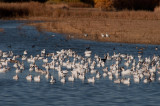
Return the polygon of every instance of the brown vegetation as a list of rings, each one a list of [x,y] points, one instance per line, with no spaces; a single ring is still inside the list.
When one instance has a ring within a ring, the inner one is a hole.
[[[116,42],[131,43],[135,43],[156,44],[160,44],[160,15],[157,9],[155,9],[155,12],[143,11],[126,11],[110,12],[100,11],[99,9],[93,8],[71,8],[68,6],[62,4],[57,6],[57,5],[44,4],[32,2],[31,3],[17,4],[19,3],[5,4],[0,4],[0,10],[5,9],[2,11],[7,11],[8,13],[12,13],[12,16],[4,14],[3,12],[0,12],[0,16],[3,16],[0,18],[20,18],[34,20],[42,20],[47,22],[39,23],[37,23],[31,24],[37,26],[37,28],[44,30],[51,31],[59,33],[64,33],[70,37],[86,39],[100,41]],[[106,33],[110,35],[110,37],[108,38],[103,38],[101,37],[101,33]],[[23,10],[23,9],[27,11],[27,14],[22,12],[23,13],[18,12]],[[88,37],[84,37],[84,34],[88,34]]]
[[[87,4],[82,2],[70,2],[72,3],[68,3],[69,7],[80,8],[91,8],[93,6],[91,4]]]
[[[118,19],[114,19],[102,18],[99,20],[98,20],[95,18],[89,19],[91,18],[84,18],[78,19],[80,18],[75,19],[71,18],[68,18],[64,20],[57,20],[54,22],[39,23],[34,25],[42,27],[40,28],[45,30],[50,31],[61,33],[65,33],[67,35],[71,35],[68,37],[77,38],[87,39],[89,40],[114,42],[128,43],[155,44],[160,44],[160,29],[159,31],[160,25],[160,21],[154,20],[134,20]],[[110,35],[110,37],[108,38],[103,38],[101,37],[101,33],[106,34],[106,33]],[[85,38],[84,34],[88,34],[87,38],[86,36]]]
[[[95,7],[101,8],[103,10],[108,10],[113,9],[118,10],[122,10],[126,9],[131,10],[148,10],[153,11],[155,7],[159,5],[160,1],[160,0],[94,0],[95,4]]]
[[[0,18],[12,18],[23,17],[42,16],[49,16],[52,12],[51,10],[50,12],[50,7],[49,7],[42,3],[34,2],[17,3],[5,3],[1,2],[0,5]]]

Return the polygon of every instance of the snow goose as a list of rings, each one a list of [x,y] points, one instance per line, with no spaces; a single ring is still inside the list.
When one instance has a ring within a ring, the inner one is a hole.
[[[32,75],[28,74],[30,75],[26,76],[26,80],[31,81],[32,79]]]
[[[65,77],[62,77],[60,81],[61,83],[65,83],[66,79],[65,81]]]
[[[121,82],[120,79],[116,79],[115,81],[114,79],[114,83],[119,84]]]
[[[40,82],[40,75],[36,76],[34,78],[35,83],[36,82]]]
[[[52,75],[51,78],[50,83],[52,84],[56,82],[56,81],[53,77]]]
[[[27,55],[27,50],[25,50],[23,54],[26,55]]]
[[[13,77],[14,80],[18,80],[19,78],[17,74],[14,76]]]
[[[93,78],[89,78],[87,79],[88,83],[94,83],[95,81],[95,77],[91,77]]]
[[[121,82],[126,85],[129,85],[130,83],[130,78],[125,79],[127,78],[123,79],[122,78]]]
[[[73,76],[69,76],[68,79],[68,81],[72,81],[73,82],[74,81],[74,77]]]

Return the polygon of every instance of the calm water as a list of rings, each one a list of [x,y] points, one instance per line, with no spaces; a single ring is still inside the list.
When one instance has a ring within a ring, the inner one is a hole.
[[[115,84],[107,78],[102,78],[98,80],[93,84],[90,84],[86,82],[77,81],[73,82],[67,82],[64,84],[58,82],[53,85],[46,81],[44,77],[40,83],[30,82],[26,82],[25,76],[28,74],[26,69],[23,74],[19,74],[20,78],[18,81],[14,81],[12,78],[15,74],[12,70],[6,73],[0,74],[0,106],[8,105],[23,106],[30,106],[34,105],[41,106],[50,106],[48,105],[57,106],[76,106],[74,105],[81,106],[108,106],[112,105],[118,106],[116,105],[124,106],[133,105],[131,106],[139,105],[143,106],[150,105],[160,105],[159,100],[160,102],[160,83],[157,81],[151,83],[145,84],[141,82],[138,84],[133,83],[129,86],[121,84]],[[22,25],[26,22],[20,21],[0,21],[0,28],[4,28],[5,32],[0,32],[0,49],[3,51],[13,51],[14,55],[21,55],[25,49],[28,51],[28,55],[35,55],[40,54],[42,49],[46,49],[46,52],[50,53],[51,52],[55,52],[62,49],[67,49],[65,50],[71,49],[80,55],[84,56],[84,52],[86,48],[90,46],[92,53],[92,58],[96,54],[102,57],[105,53],[110,53],[111,56],[114,52],[119,53],[125,53],[130,54],[137,57],[138,53],[137,47],[142,47],[146,48],[143,53],[143,57],[151,57],[155,54],[156,55],[160,55],[160,50],[155,51],[155,47],[160,47],[160,46],[156,45],[121,44],[117,43],[103,43],[90,41],[70,39],[70,40],[66,39],[63,35],[58,34],[49,32],[38,32],[34,27],[26,26]],[[50,36],[54,34],[54,37]]]

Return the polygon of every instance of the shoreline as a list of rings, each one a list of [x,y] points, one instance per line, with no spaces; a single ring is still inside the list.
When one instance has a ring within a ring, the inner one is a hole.
[[[39,3],[34,2],[30,2],[28,3],[12,3],[14,4],[3,3],[0,5],[3,11],[2,11],[1,15],[1,19],[24,20],[32,21],[33,22],[28,22],[28,25],[30,25],[34,26],[39,30],[43,31],[44,30],[57,33],[61,33],[67,35],[68,39],[72,37],[80,39],[92,40],[102,42],[114,42],[121,43],[144,44],[156,44],[160,45],[160,17],[159,10],[153,11],[130,11],[126,10],[120,11],[102,11],[96,8],[73,8],[62,5],[41,4]],[[107,34],[111,37],[104,37],[100,36],[103,34],[105,35]],[[44,22],[37,23],[33,21],[42,21]],[[42,8],[44,8],[43,11],[37,11]],[[0,29],[0,33],[4,30]],[[8,14],[10,13],[15,13],[13,14]],[[7,12],[9,13],[5,13],[5,11]],[[88,35],[87,37],[84,35]]]
[[[80,32],[83,30],[73,30],[77,28],[72,26],[67,22],[62,19],[58,20],[52,20],[38,19],[38,20],[31,18],[33,19],[29,19],[21,18],[19,19],[13,19],[21,21],[25,20],[29,21],[26,24],[26,25],[33,26],[38,30],[42,32],[45,31],[64,34],[67,38],[68,39],[73,39],[71,38],[80,39],[89,40],[101,42],[109,42],[118,43],[137,44],[156,45],[160,45],[160,33],[159,29],[160,27],[160,20],[132,20],[120,19],[119,20],[115,19],[110,19],[113,21],[111,23],[110,21],[110,26],[114,27],[116,27],[111,25],[114,25],[113,20],[116,24],[117,28],[110,30],[107,31],[110,33],[106,33],[111,37],[102,37],[100,32],[99,35],[96,30],[94,32],[90,33],[91,32],[85,33]],[[145,23],[151,24],[155,24],[155,25],[159,26],[159,27],[154,27],[150,26],[142,28],[143,29],[141,32],[141,28],[137,33],[136,30],[139,29],[134,26],[135,22],[140,23],[138,22],[142,22],[142,25],[141,23],[142,27]],[[130,23],[130,26],[124,26],[123,28],[121,27],[118,28],[119,25],[117,25],[122,23],[120,22],[125,22],[126,25],[129,21]],[[132,33],[128,32],[131,31],[132,30],[131,27],[134,27],[135,29]],[[0,27],[0,32],[5,32],[5,30],[1,28]],[[62,25],[67,25],[64,29],[60,26],[64,26]],[[66,30],[70,27],[71,27],[71,30],[69,31]],[[41,21],[43,22],[38,23],[34,21]],[[140,35],[134,36],[134,32],[135,33]],[[85,34],[89,35],[86,37],[83,35]],[[154,31],[150,28],[155,28]],[[90,27],[88,27],[88,29],[85,27],[87,31]],[[126,30],[125,31],[126,27],[129,31]],[[118,30],[120,31],[122,32],[118,32]],[[149,35],[149,33],[151,34],[153,35]],[[55,25],[58,24],[59,26]],[[117,23],[116,21],[114,20],[117,20]],[[132,21],[134,22],[132,23],[131,23]],[[68,19],[71,20],[73,19]],[[142,35],[139,34],[144,34]],[[143,22],[141,21],[145,21]],[[101,28],[100,26],[99,28]],[[125,38],[126,36],[126,40]],[[143,38],[144,36],[144,40]],[[50,22],[51,21],[53,22]],[[146,32],[143,32],[144,31]]]
[[[102,42],[110,42],[134,44],[148,44],[159,45],[160,43],[160,30],[159,32],[160,24],[160,20],[134,20],[118,19],[120,20],[114,19],[105,19],[107,20],[105,21],[110,20],[109,24],[105,26],[95,25],[97,27],[90,27],[91,25],[87,27],[88,26],[81,26],[74,24],[76,25],[72,26],[73,19],[68,19],[71,21],[64,21],[63,19],[61,20],[56,20],[53,22],[49,22],[35,23],[29,24],[36,27],[37,29],[42,31],[43,30],[57,33],[61,33],[69,36],[66,36],[70,38],[75,38],[89,40],[97,41]],[[111,37],[103,37],[102,38],[101,33],[106,34],[106,33]],[[86,22],[82,22],[80,18],[77,22],[80,23],[81,21],[82,25]],[[98,21],[98,23],[102,24],[104,22]],[[83,35],[87,34],[88,36],[86,37]],[[83,27],[84,27],[84,29],[80,29]],[[120,24],[124,23],[123,24],[123,25]]]

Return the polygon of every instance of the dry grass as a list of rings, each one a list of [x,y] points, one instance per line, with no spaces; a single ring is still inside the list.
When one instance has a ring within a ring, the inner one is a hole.
[[[160,19],[160,14],[157,12],[139,11],[128,11],[110,12],[105,12],[95,8],[68,8],[70,7],[66,4],[56,4],[50,5],[52,4],[47,4],[35,2],[17,3],[5,3],[1,2],[0,5],[0,18],[17,18],[21,17],[26,18],[33,18],[33,17],[37,18],[37,17],[50,19],[57,18],[95,18],[109,18],[122,19],[120,18],[127,19],[141,19],[141,20],[145,19],[149,19],[156,20]],[[159,10],[157,7],[156,11]]]
[[[68,7],[81,8],[89,8],[90,7],[91,9],[92,5],[90,4],[88,4],[80,2],[71,2],[67,4],[70,6]]]
[[[100,11],[96,9],[83,9],[85,8],[79,9],[71,8],[68,10],[59,10],[58,13],[60,15],[55,15],[54,22],[39,23],[37,26],[41,26],[41,29],[46,29],[46,30],[60,33],[64,33],[67,35],[71,35],[70,37],[85,39],[100,41],[128,43],[132,43],[151,44],[160,44],[160,15],[158,12],[138,11],[128,11],[110,12],[106,12]],[[110,38],[103,38],[101,37],[101,33],[106,33],[110,35]],[[84,37],[85,32],[89,35],[88,37]]]
[[[133,43],[154,44],[160,44],[160,16],[159,12],[155,9],[155,12],[141,11],[127,11],[109,12],[101,11],[97,9],[93,8],[71,8],[65,4],[57,5],[44,4],[32,2],[28,3],[21,4],[15,3],[9,5],[8,3],[0,4],[0,14],[1,18],[20,18],[32,20],[43,20],[48,22],[41,23],[31,24],[37,26],[37,28],[41,31],[45,30],[60,33],[64,33],[67,35],[72,35],[68,37],[71,37],[85,39],[100,41],[114,42]],[[101,33],[106,33],[110,35],[110,38],[103,38],[101,37]],[[85,32],[89,35],[88,37],[84,37]],[[6,15],[4,11],[8,12],[7,13]],[[26,10],[24,11],[22,13],[22,10]],[[11,15],[7,14],[11,13]]]
[[[116,42],[127,43],[155,44],[160,44],[160,29],[159,31],[160,25],[160,20],[136,20],[116,19],[102,19],[102,18],[98,20],[96,19],[86,19],[88,18],[74,19],[69,18],[64,21],[65,20],[57,20],[54,22],[49,22],[36,24],[37,26],[41,26],[41,29],[46,29],[46,30],[60,33],[64,33],[67,35],[71,35],[70,37],[74,36],[76,38],[86,39],[100,41]],[[101,37],[101,33],[105,34],[106,33],[110,35],[110,38],[103,38]],[[88,33],[88,37],[84,37],[84,34]]]
[[[45,4],[40,3],[36,2],[32,2],[18,3],[5,3],[1,2],[0,5],[0,18],[4,19],[5,17],[5,19],[8,18],[13,18],[26,17],[24,18],[29,17],[30,17],[37,16],[35,17],[44,16],[49,16],[52,12],[51,10],[50,12],[50,7],[45,5]]]

